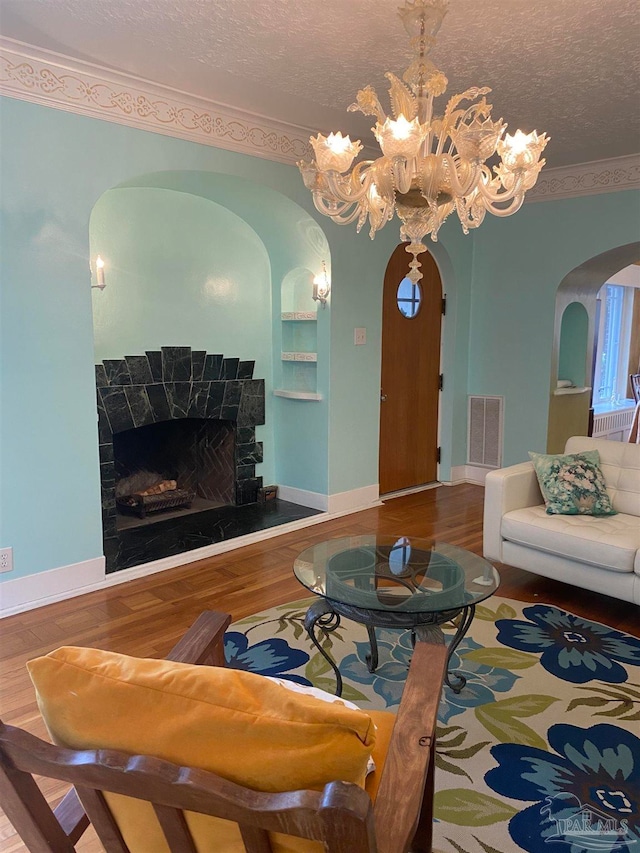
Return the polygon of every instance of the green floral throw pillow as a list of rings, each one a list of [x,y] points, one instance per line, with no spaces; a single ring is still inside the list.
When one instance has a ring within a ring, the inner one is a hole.
[[[617,514],[611,503],[599,465],[600,457],[597,449],[576,454],[560,454],[548,455],[529,452],[546,505],[546,513],[551,514],[606,516]]]

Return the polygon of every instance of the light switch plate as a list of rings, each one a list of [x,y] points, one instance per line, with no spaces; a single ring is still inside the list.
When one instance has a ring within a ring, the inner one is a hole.
[[[360,327],[354,329],[354,345],[366,345],[366,328]]]

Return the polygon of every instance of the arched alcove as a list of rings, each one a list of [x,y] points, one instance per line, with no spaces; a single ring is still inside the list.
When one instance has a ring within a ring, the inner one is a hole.
[[[587,362],[589,318],[585,306],[578,302],[573,302],[564,309],[561,324],[561,329],[559,347],[558,378],[563,384],[567,382],[574,387],[585,387],[587,383]]]
[[[226,467],[234,470],[233,504],[255,502],[258,486],[275,482],[296,487],[296,472],[288,463],[296,447],[327,447],[328,423],[326,402],[319,403],[311,420],[272,394],[282,383],[283,327],[283,296],[292,288],[292,299],[312,312],[311,283],[323,260],[331,264],[325,235],[312,218],[292,200],[274,190],[234,176],[207,172],[168,172],[139,176],[107,191],[95,203],[89,224],[93,282],[106,285],[92,290],[98,400],[105,551],[109,560],[114,549],[105,543],[120,530],[115,520],[114,481],[119,479],[113,436],[163,421],[198,419],[206,429],[216,419],[231,425],[233,449]],[[315,491],[326,491],[328,460],[317,453]],[[99,283],[94,262],[99,254],[104,264]],[[313,335],[330,336],[328,323]],[[202,429],[196,434],[196,445],[204,433]],[[208,459],[210,442],[202,452]]]
[[[596,316],[596,296],[603,284],[617,271],[635,262],[640,256],[640,241],[620,246],[593,257],[571,270],[560,283],[557,293],[550,379],[550,399],[547,438],[547,451],[551,453],[562,452],[567,439],[572,435],[587,435],[589,426],[589,411],[591,403],[591,367],[594,355]],[[564,389],[558,387],[558,380],[570,379],[576,387]],[[576,378],[562,375],[563,370],[576,372]],[[585,337],[585,322],[586,326],[586,347],[581,342]],[[578,382],[584,376],[583,384]]]

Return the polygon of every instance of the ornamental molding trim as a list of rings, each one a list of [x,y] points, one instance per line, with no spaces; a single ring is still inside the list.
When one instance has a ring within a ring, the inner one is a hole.
[[[300,159],[313,156],[308,139],[318,129],[307,128],[238,109],[146,80],[0,36],[0,95],[216,147],[293,165]],[[640,154],[551,169],[543,169],[535,186],[527,192],[525,203],[575,197],[640,188]]]
[[[0,95],[6,96],[87,116],[289,164],[312,154],[308,140],[312,130],[241,110],[139,78],[38,48],[15,40],[0,37]]]
[[[545,168],[541,171],[536,184],[527,194],[524,203],[568,198],[640,188],[640,154],[626,156],[550,169]]]

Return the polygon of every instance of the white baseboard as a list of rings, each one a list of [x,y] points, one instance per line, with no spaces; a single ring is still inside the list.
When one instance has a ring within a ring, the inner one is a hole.
[[[330,495],[328,499],[328,509],[330,513],[335,513],[339,514],[352,512],[363,509],[381,505],[379,498],[379,486],[377,483],[372,485]]]
[[[105,585],[105,557],[101,556],[92,559],[26,576],[3,581],[0,585],[0,618],[79,595]]]
[[[328,511],[328,496],[323,494],[296,488],[284,485],[278,485],[278,498],[299,505],[324,511]]]
[[[489,471],[494,469],[478,466],[465,465],[461,466],[455,466],[451,468],[450,481],[442,481],[443,485],[447,485],[451,486],[463,483],[469,483],[484,486],[486,476]]]
[[[484,486],[486,476],[492,469],[479,466],[465,465],[465,481],[469,483],[480,485]]]
[[[333,506],[330,511],[245,535],[105,575],[105,557],[99,557],[83,562],[0,583],[0,619],[5,617],[147,576],[214,556],[311,526],[381,504],[378,498],[378,484],[330,496],[316,495]],[[288,490],[287,494],[312,496],[318,493]],[[294,500],[281,492],[290,487],[280,487],[278,496],[285,500]],[[309,505],[297,500],[300,505]]]
[[[278,486],[278,497],[284,500],[304,506],[331,513],[338,513],[351,512],[373,506],[380,505],[378,483],[368,486],[329,495],[299,489],[284,485]]]
[[[447,483],[447,485],[455,485],[460,484],[466,482],[466,466],[462,465],[463,466],[452,466],[450,470],[450,479]]]

